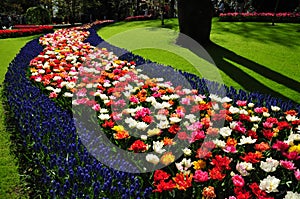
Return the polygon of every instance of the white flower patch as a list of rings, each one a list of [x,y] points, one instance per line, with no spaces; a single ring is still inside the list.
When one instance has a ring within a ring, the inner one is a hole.
[[[45,70],[43,69],[39,69],[38,72],[40,74],[44,74],[45,72]]]
[[[297,125],[299,126],[295,128],[299,134],[300,132],[300,125]]]
[[[291,115],[287,115],[286,118],[287,122],[288,120],[289,122],[298,120],[299,118],[294,115],[293,116]]]
[[[130,91],[127,91],[123,92],[123,95],[127,98],[129,98],[131,96],[131,92]]]
[[[226,146],[226,145],[225,141],[217,139],[215,140],[213,140],[213,142],[217,147],[221,148],[225,148]]]
[[[149,78],[149,76],[143,74],[139,74],[138,76],[140,80],[141,79],[148,80]]]
[[[240,164],[239,162],[236,166],[237,171],[243,176],[247,176],[251,174],[247,171],[250,171],[254,169],[252,163],[242,162]]]
[[[61,87],[65,87],[70,82],[64,81],[60,83],[60,85]],[[53,79],[54,81],[60,80],[61,79],[61,77],[55,76]],[[55,79],[55,80],[54,79]]]
[[[170,97],[169,98],[173,100],[173,99],[177,99],[181,97],[180,96],[176,94],[172,94],[168,96]]]
[[[137,82],[137,84],[136,84],[138,88],[140,88],[144,86],[144,82]],[[138,81],[140,80],[136,80],[134,81]]]
[[[300,198],[300,194],[296,192],[288,191],[287,192],[287,193],[283,199],[299,199]]]
[[[228,103],[232,101],[232,99],[226,96],[227,97],[225,97],[221,99],[221,103]]]
[[[58,93],[62,92],[61,91],[61,89],[59,88],[57,88],[53,90],[53,92]]]
[[[270,113],[266,112],[263,112],[263,116],[266,117],[270,117]]]
[[[148,139],[148,136],[146,135],[142,135],[140,136],[142,141],[143,139],[144,141]]]
[[[219,102],[223,101],[222,100],[222,98],[215,94],[210,94],[209,97],[212,101]]]
[[[280,180],[273,176],[268,175],[267,178],[264,179],[260,181],[260,182],[259,188],[262,190],[266,191],[268,193],[274,192],[278,192],[277,187],[279,186]]]
[[[251,116],[250,119],[251,122],[260,122],[261,120],[261,118],[257,116]]]
[[[180,122],[182,119],[177,117],[170,117],[169,120],[170,120],[170,124],[172,124]]]
[[[224,138],[230,136],[231,135],[232,129],[228,127],[224,127],[220,128],[220,132],[219,130],[220,133]]]
[[[146,102],[157,103],[156,99],[152,96],[151,97],[147,97],[146,100]]]
[[[67,89],[73,89],[76,85],[76,83],[74,82],[69,82],[66,86]]]
[[[73,96],[73,94],[68,92],[66,92],[62,95],[65,97],[67,97],[72,98]]]
[[[296,133],[293,133],[293,132],[291,128],[290,134],[287,140],[283,141],[286,143],[291,146],[294,145],[294,141],[300,141],[300,134]]]
[[[105,108],[101,108],[100,113],[108,113],[109,111],[109,110]]]
[[[146,129],[149,125],[144,122],[138,122],[136,126],[136,128],[143,131],[146,130]]]
[[[196,121],[196,116],[193,114],[189,114],[184,117],[190,121],[190,123],[195,123]]]
[[[249,102],[247,106],[250,108],[253,108],[255,105],[256,104],[250,102],[250,104]]]
[[[36,76],[40,74],[38,72],[34,72],[33,74],[32,72],[32,76]]]
[[[271,106],[271,110],[275,112],[277,112],[281,110],[281,108],[277,106]]]
[[[160,98],[163,100],[167,100],[166,101],[170,100],[170,97],[166,95],[162,95]]]
[[[188,127],[186,126],[190,126],[190,123],[188,121],[184,121],[183,126]]]
[[[153,146],[152,146],[154,151],[159,154],[161,154],[165,152],[167,150],[163,149],[164,144],[163,141],[153,141]]]
[[[234,121],[230,123],[230,128],[233,129],[238,125],[236,121]]]
[[[48,86],[47,85],[46,90],[53,91],[54,91],[54,88],[50,86]]]
[[[154,79],[158,82],[163,82],[164,80],[164,78],[156,78]]]
[[[239,113],[240,114],[248,115],[249,114],[248,111],[244,110],[246,109],[241,109]]]
[[[127,123],[130,129],[131,128],[136,128],[137,124],[138,124],[137,121],[130,117],[129,117],[125,119],[125,123]]]
[[[186,147],[187,148],[182,149],[182,150],[184,154],[184,155],[189,156],[192,154],[192,150]]]
[[[97,117],[101,120],[109,120],[110,119],[110,115],[108,114],[102,114],[104,113],[101,114]]]
[[[166,102],[162,102],[162,107],[165,108],[170,108],[172,105],[170,103]]]
[[[110,87],[112,86],[110,83],[106,82],[103,84],[103,87],[107,87],[105,88]]]
[[[157,86],[162,87],[168,88],[172,88],[170,84],[166,83],[158,83]]]
[[[265,162],[263,161],[261,161],[260,166],[260,168],[266,172],[272,172],[276,171],[277,166],[278,168],[279,162],[279,161],[272,158],[267,158]]]
[[[232,114],[236,114],[240,112],[240,109],[236,107],[232,106],[229,108],[229,112]]]
[[[215,103],[217,104],[213,104],[212,107],[214,110],[219,110],[220,109],[219,104]]]
[[[49,69],[50,67],[50,63],[47,61],[46,61],[43,66],[43,69]]]
[[[128,84],[127,87],[126,85],[124,89],[127,90],[131,90],[129,91],[133,90],[134,87],[132,85]]]
[[[109,99],[107,98],[109,97],[105,94],[100,93],[99,95],[100,99],[105,100]]]
[[[182,91],[187,95],[191,94],[193,92],[189,89],[183,89]]]
[[[151,163],[155,165],[157,165],[158,164],[160,160],[158,156],[153,154],[147,154],[146,157],[146,161]]]
[[[157,124],[157,128],[162,129],[166,129],[170,127],[169,122],[166,120],[162,120]]]
[[[147,131],[147,133],[149,137],[159,135],[161,132],[161,130],[157,128],[153,128],[155,129],[151,129]]]
[[[68,74],[71,76],[77,76],[78,74],[78,72],[76,71],[70,71]]]
[[[255,143],[257,139],[252,139],[251,136],[247,137],[246,138],[243,134],[242,138],[241,138],[239,143],[237,144],[240,145],[251,144]]]
[[[188,172],[187,172],[190,167],[192,166],[191,159],[182,158],[184,159],[180,162],[179,163],[175,163],[176,166],[178,170],[185,173],[190,173]]]
[[[204,101],[202,96],[195,95],[194,97],[194,101],[197,103]]]

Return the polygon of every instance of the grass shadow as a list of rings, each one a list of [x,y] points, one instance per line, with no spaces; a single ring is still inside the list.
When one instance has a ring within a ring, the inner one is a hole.
[[[218,22],[213,24],[216,32],[226,32],[242,36],[246,39],[256,40],[257,41],[267,43],[276,43],[282,45],[282,46],[293,47],[298,45],[299,30],[297,24],[289,24],[279,23],[274,26],[270,23],[262,22],[258,23],[258,22],[253,23],[251,22],[237,22],[233,23],[225,22]]]
[[[236,63],[245,67],[267,78],[285,86],[296,91],[300,93],[300,82],[294,80],[281,74],[253,61],[239,55],[215,43],[211,42],[210,44],[205,47],[205,48],[215,63],[218,69],[222,71],[227,75],[233,80],[239,84],[246,90],[252,92],[259,92],[264,94],[268,94],[286,101],[291,101],[297,104],[297,102],[283,95],[262,83],[228,61]],[[177,44],[183,47],[187,48],[199,56],[203,57],[197,53],[197,49],[193,49],[192,45],[183,45],[179,42]],[[210,62],[212,60],[206,60]]]
[[[217,67],[246,89],[253,92],[258,91],[262,93],[273,95],[272,96],[281,98],[287,101],[292,100],[279,93],[266,86],[242,70],[238,68],[226,60],[226,59],[241,65],[267,78],[285,86],[296,91],[300,93],[300,83],[275,71],[271,70],[268,68],[255,62],[241,56],[215,43],[212,43],[206,47],[207,51],[213,59]]]

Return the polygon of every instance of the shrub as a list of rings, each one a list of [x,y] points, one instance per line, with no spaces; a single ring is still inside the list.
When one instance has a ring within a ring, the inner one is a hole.
[[[50,13],[47,9],[40,7],[31,7],[27,9],[26,14],[26,19],[28,24],[35,24],[39,25],[43,24],[47,24],[51,23],[51,20]]]

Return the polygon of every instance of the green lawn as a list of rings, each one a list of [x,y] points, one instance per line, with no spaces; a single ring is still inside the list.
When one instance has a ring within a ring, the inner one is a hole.
[[[10,135],[5,131],[4,122],[4,113],[3,108],[4,107],[0,106],[0,117],[1,115],[0,122],[0,198],[20,198],[25,197],[20,195],[20,181],[19,176],[15,162],[14,156],[10,152]],[[37,37],[38,36],[30,36],[26,37],[14,38],[4,39],[0,39],[0,77],[1,87],[4,80],[7,69],[9,64],[13,59],[19,51],[21,47],[22,47],[29,41]]]
[[[221,81],[229,86],[250,91],[257,91],[286,99],[290,99],[295,102],[300,103],[300,42],[299,38],[300,33],[298,24],[287,24],[281,23],[271,27],[271,23],[231,22],[218,22],[215,17],[212,27],[211,38],[214,44],[206,48],[207,51],[215,63],[221,76]],[[144,57],[163,64],[172,66],[192,73],[199,74],[199,67],[193,67],[193,62],[191,63],[190,58],[193,57],[193,53],[173,44],[177,35],[169,29],[177,31],[179,30],[177,19],[169,19],[165,21],[165,25],[162,30],[160,20],[128,22],[121,22],[110,25],[99,30],[98,34],[112,44],[129,50]],[[213,80],[217,79],[211,74],[203,75],[203,71],[206,71],[205,64],[200,67],[202,76]],[[172,46],[172,48],[162,49],[161,44]],[[146,47],[142,48],[143,44]]]

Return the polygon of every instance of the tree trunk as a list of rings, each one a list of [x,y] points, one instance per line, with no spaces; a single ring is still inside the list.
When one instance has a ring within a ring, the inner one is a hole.
[[[208,45],[210,42],[210,35],[211,27],[213,12],[213,7],[211,1],[212,0],[178,0],[178,16],[180,32],[190,37],[199,43],[204,46]]]
[[[174,8],[175,4],[175,0],[171,0],[170,3],[170,9],[169,16],[170,18],[174,18],[175,16],[175,9]]]

